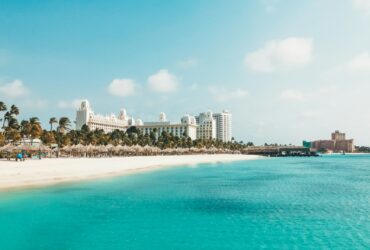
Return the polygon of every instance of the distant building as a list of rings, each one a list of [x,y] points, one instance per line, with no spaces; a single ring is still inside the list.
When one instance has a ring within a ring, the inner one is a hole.
[[[153,132],[158,136],[164,132],[172,134],[179,137],[185,136],[190,137],[194,141],[197,137],[197,126],[195,121],[195,117],[189,115],[185,115],[181,120],[181,123],[172,124],[168,121],[167,121],[165,113],[161,112],[159,118],[159,122],[145,122],[140,126],[135,126],[141,130],[143,134],[149,134]]]
[[[125,108],[121,110],[118,117],[113,114],[108,116],[104,116],[95,114],[91,108],[89,102],[85,100],[81,102],[80,108],[77,110],[76,119],[76,129],[80,131],[83,125],[87,125],[91,130],[102,129],[105,133],[111,132],[117,129],[120,130],[126,130],[128,126],[135,125],[135,121],[127,115]]]
[[[216,121],[216,138],[224,142],[228,142],[232,140],[232,114],[226,110],[224,110],[220,113],[213,114],[213,116]]]
[[[196,117],[197,125],[198,123],[197,132],[197,139],[216,139],[217,132],[216,129],[216,120],[213,116],[213,112],[209,111],[208,112],[200,113],[198,117]]]
[[[158,136],[164,131],[178,137],[187,136],[194,140],[195,140],[197,136],[196,132],[197,128],[195,117],[188,115],[186,115],[182,118],[180,123],[172,124],[167,120],[165,113],[161,112],[159,116],[159,122],[144,122],[140,119],[135,119],[132,117],[128,116],[126,110],[122,109],[117,117],[113,114],[106,116],[98,115],[93,112],[88,101],[84,100],[77,111],[76,116],[76,129],[80,130],[84,125],[88,126],[90,130],[102,129],[107,133],[117,130],[126,131],[129,127],[134,126],[138,128],[144,134],[149,134],[152,132],[156,132],[156,136]]]
[[[220,113],[213,113],[210,111],[202,113],[195,117],[196,121],[196,124],[198,124],[197,134],[197,138],[202,139],[211,139],[209,138],[221,140],[223,142],[228,142],[232,140],[232,114],[226,110],[224,110]]]
[[[346,137],[345,133],[340,133],[338,130],[331,134],[331,140],[320,140],[314,141],[311,143],[311,147],[316,150],[320,150],[324,149],[333,152],[347,152],[349,153],[354,151],[354,140],[352,139],[346,139]]]
[[[129,127],[134,126],[141,130],[143,134],[149,134],[154,131],[158,137],[163,132],[172,133],[173,135],[178,137],[187,136],[194,140],[197,139],[216,139],[226,142],[232,141],[232,114],[225,110],[220,113],[204,112],[195,117],[188,114],[184,115],[179,123],[174,123],[174,124],[167,120],[166,114],[162,111],[159,115],[158,121],[152,122],[144,122],[140,119],[135,119],[127,114],[126,110],[122,109],[117,117],[113,114],[105,116],[96,114],[93,111],[88,100],[83,100],[76,113],[76,129],[79,130],[85,125],[91,130],[100,129],[107,133],[117,130],[126,131]]]
[[[339,140],[337,141],[342,140],[346,140],[346,136],[345,133],[342,133],[337,130],[335,132],[331,134],[332,141],[333,140]]]

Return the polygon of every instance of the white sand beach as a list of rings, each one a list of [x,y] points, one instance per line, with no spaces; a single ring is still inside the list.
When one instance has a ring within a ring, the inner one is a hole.
[[[37,160],[27,160],[23,162],[0,160],[0,190],[5,190],[50,185],[67,182],[73,182],[83,180],[136,173],[142,171],[148,171],[160,168],[183,165],[193,165],[201,163],[223,162],[232,161],[251,160],[260,158],[259,156],[249,155],[216,154],[214,155],[187,155],[165,156],[147,156],[125,157],[103,158],[56,158]]]

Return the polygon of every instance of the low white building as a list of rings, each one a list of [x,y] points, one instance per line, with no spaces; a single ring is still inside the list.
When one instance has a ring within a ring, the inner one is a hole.
[[[80,131],[84,124],[88,126],[90,130],[102,129],[107,133],[117,130],[115,129],[126,131],[129,127],[134,126],[141,130],[143,134],[149,134],[152,132],[156,132],[158,136],[164,131],[178,137],[187,136],[194,140],[197,138],[197,127],[195,117],[188,115],[186,115],[182,118],[180,123],[171,124],[167,119],[165,113],[161,112],[159,116],[159,122],[144,122],[140,119],[136,119],[128,116],[126,110],[123,108],[117,118],[114,114],[108,116],[96,115],[91,108],[88,100],[83,100],[80,107],[77,111],[76,120],[76,129]]]
[[[185,115],[181,120],[181,123],[177,123],[173,124],[166,120],[166,115],[162,112],[160,115],[158,122],[146,122],[141,126],[135,126],[144,134],[149,134],[153,132],[158,136],[162,134],[162,132],[166,132],[174,135],[180,137],[184,136],[189,137],[194,141],[197,137],[197,126],[195,122],[195,118],[189,115]]]

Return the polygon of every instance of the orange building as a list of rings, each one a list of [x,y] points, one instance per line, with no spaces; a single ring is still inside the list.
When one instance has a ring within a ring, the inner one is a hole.
[[[342,133],[338,131],[338,130],[331,134],[331,140],[321,140],[313,141],[312,144],[312,148],[316,150],[320,150],[325,149],[332,152],[345,152],[350,153],[354,151],[354,140],[352,139],[346,139],[346,137],[345,133]]]

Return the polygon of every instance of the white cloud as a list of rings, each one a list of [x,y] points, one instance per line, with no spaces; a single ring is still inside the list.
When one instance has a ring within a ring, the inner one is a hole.
[[[123,97],[129,96],[134,94],[135,92],[135,81],[130,79],[115,79],[109,84],[108,88],[108,92],[113,95]]]
[[[249,94],[249,92],[243,89],[237,88],[239,89],[232,90],[228,90],[221,88],[211,87],[210,89],[209,87],[209,92],[217,102],[223,102],[232,100],[241,99],[247,97]]]
[[[148,84],[150,89],[156,92],[168,93],[176,91],[179,85],[179,82],[176,76],[172,74],[166,69],[161,69],[156,73],[148,77]]]
[[[326,103],[330,103],[331,100],[335,103],[336,99],[333,97],[337,95],[337,89],[335,86],[331,85],[326,85],[312,89],[307,90],[291,89],[286,89],[281,92],[280,91],[279,98],[282,100],[294,102],[305,102],[309,101],[317,103],[321,101],[326,101]]]
[[[370,72],[370,56],[368,52],[365,52],[355,57],[348,63],[348,67],[351,72]]]
[[[26,95],[30,92],[29,91],[24,85],[22,81],[18,79],[0,86],[0,93],[12,98],[21,97]]]
[[[264,47],[248,54],[246,56],[244,60],[245,65],[252,71],[265,72],[272,72],[276,70],[289,70],[293,69],[297,67],[306,65],[312,61],[313,55],[313,40],[310,38],[301,38],[292,37],[282,40],[275,40],[267,42]]]
[[[305,98],[304,94],[299,90],[289,89],[282,91],[280,95],[280,98],[284,100],[291,101],[303,101]]]
[[[353,3],[357,9],[361,10],[370,11],[370,0],[352,0]]]
[[[194,58],[190,58],[183,60],[179,62],[179,66],[184,69],[187,69],[195,67],[198,65],[198,59]]]
[[[63,100],[58,102],[58,107],[62,109],[73,109],[75,110],[79,108],[83,99],[75,99],[71,101],[67,101]]]

